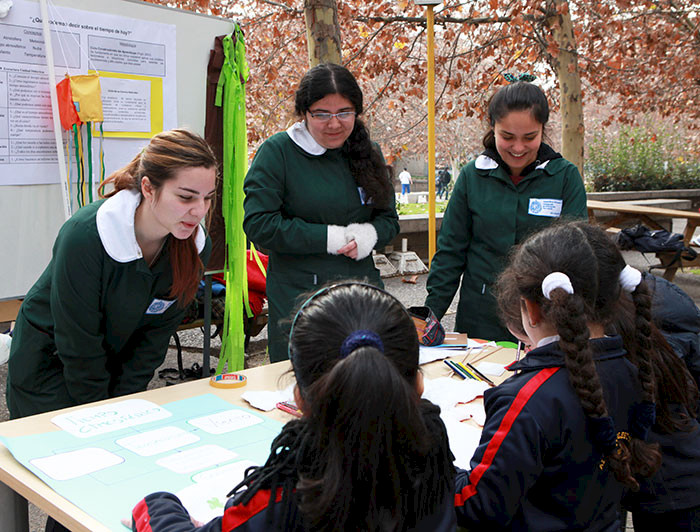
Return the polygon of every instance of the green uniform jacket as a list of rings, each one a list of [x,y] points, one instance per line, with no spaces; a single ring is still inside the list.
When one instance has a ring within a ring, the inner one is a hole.
[[[362,203],[357,185],[341,149],[328,150],[319,155],[312,155],[295,143],[285,131],[272,136],[261,145],[249,170],[244,183],[244,230],[251,241],[269,251],[270,256],[267,279],[267,290],[269,314],[268,329],[268,351],[272,362],[286,359],[289,325],[278,321],[290,320],[298,296],[319,287],[328,281],[340,279],[364,279],[379,286],[383,286],[371,255],[359,261],[340,255],[327,254],[327,225],[347,226],[352,223],[372,223],[378,238],[375,248],[381,248],[388,244],[399,231],[398,217],[394,205],[389,209],[377,209]]]
[[[482,155],[461,169],[444,216],[437,244],[437,251],[432,261],[427,282],[428,295],[426,302],[440,320],[450,305],[462,279],[455,325],[455,331],[468,333],[471,337],[492,340],[513,339],[501,322],[492,290],[493,283],[506,264],[509,251],[530,234],[551,224],[558,217],[542,216],[533,199],[548,199],[561,200],[561,217],[587,218],[586,195],[580,174],[576,166],[562,158],[551,159],[540,165],[523,178],[516,187],[499,163],[489,157]]]
[[[7,402],[11,417],[16,418],[145,390],[155,370],[164,361],[170,337],[182,320],[185,311],[169,295],[172,277],[167,244],[151,269],[141,256],[133,230],[133,215],[141,195],[130,191],[122,191],[108,200],[98,201],[82,208],[62,226],[55,242],[51,261],[39,279],[30,290],[21,307],[12,340],[7,385]],[[196,244],[205,265],[211,250],[211,243],[200,227]],[[97,212],[103,208],[103,232],[98,231]]]

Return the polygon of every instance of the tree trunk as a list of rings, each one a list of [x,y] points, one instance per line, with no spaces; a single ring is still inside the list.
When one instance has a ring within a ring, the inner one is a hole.
[[[304,0],[304,7],[307,35],[307,42],[310,68],[322,63],[330,63],[341,64],[341,43],[340,28],[338,22],[336,0]]]
[[[552,0],[557,12],[549,21],[553,37],[558,45],[559,50],[558,55],[552,57],[552,63],[557,74],[560,88],[560,104],[562,120],[561,140],[563,157],[576,165],[583,177],[584,145],[584,135],[583,106],[581,92],[581,82],[578,67],[576,42],[567,0]]]

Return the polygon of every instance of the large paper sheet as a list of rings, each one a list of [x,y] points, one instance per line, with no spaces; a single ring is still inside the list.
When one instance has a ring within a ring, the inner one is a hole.
[[[109,135],[132,138],[115,140],[109,138],[105,145],[105,161],[107,174],[127,163],[153,133],[177,127],[176,104],[176,26],[56,6],[49,2],[49,19],[57,83],[65,74],[76,75],[98,70],[103,82],[102,96],[105,115],[105,129]],[[0,185],[50,184],[59,181],[56,145],[53,130],[45,47],[39,3],[16,0],[6,19],[0,19]],[[98,146],[95,140],[93,167],[98,168]],[[73,161],[72,175],[76,172],[74,155],[70,154]]]
[[[130,421],[134,421],[134,412],[149,413],[140,417],[144,422],[109,432],[95,431],[91,437],[81,437],[65,430],[12,438],[0,438],[16,459],[40,478],[55,491],[114,531],[123,530],[120,519],[129,517],[133,506],[147,494],[158,491],[176,492],[193,516],[202,522],[222,514],[227,492],[241,480],[247,466],[264,464],[270,452],[270,444],[283,425],[248,409],[235,407],[215,395],[206,394],[157,407],[170,415],[164,417],[156,415],[143,404],[135,405],[128,400],[100,407],[86,407],[60,419],[73,431],[82,424],[95,428],[94,420],[106,415],[112,419],[118,419],[114,412],[131,413]]]

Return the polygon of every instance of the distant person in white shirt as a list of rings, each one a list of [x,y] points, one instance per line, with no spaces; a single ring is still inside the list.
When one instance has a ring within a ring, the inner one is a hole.
[[[410,193],[410,186],[412,183],[412,178],[410,174],[405,167],[402,172],[399,173],[399,178],[401,185],[401,194],[404,195]]]

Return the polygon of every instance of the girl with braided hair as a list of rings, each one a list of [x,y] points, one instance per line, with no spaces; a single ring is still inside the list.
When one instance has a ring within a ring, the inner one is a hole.
[[[618,510],[624,487],[638,489],[637,475],[653,473],[659,464],[659,453],[652,447],[636,439],[640,405],[648,399],[635,366],[628,360],[620,337],[606,337],[602,317],[611,314],[610,306],[619,299],[621,267],[609,267],[598,260],[582,228],[572,223],[553,226],[533,235],[514,251],[510,263],[496,282],[500,308],[520,307],[522,328],[534,349],[523,359],[509,368],[517,373],[501,385],[485,392],[486,421],[480,444],[471,462],[471,471],[457,471],[455,504],[459,523],[470,530],[562,530],[617,531],[620,527]]]
[[[663,458],[660,470],[649,478],[639,479],[640,487],[638,491],[628,492],[623,500],[623,507],[631,511],[636,532],[656,531],[664,528],[675,531],[700,531],[700,424],[697,419],[698,390],[695,379],[684,362],[674,350],[656,325],[658,314],[673,312],[676,322],[684,320],[683,311],[690,313],[692,320],[698,313],[693,302],[690,308],[685,307],[685,295],[676,287],[651,275],[644,275],[627,265],[617,247],[601,228],[580,224],[600,263],[616,270],[622,270],[621,280],[624,293],[615,304],[607,306],[613,311],[606,318],[611,333],[620,334],[630,358],[638,367],[645,401],[638,407],[635,423],[635,428],[640,439],[646,439],[659,447]],[[652,293],[656,297],[658,291],[663,291],[663,299],[652,304]]]
[[[412,319],[399,301],[383,290],[367,284],[347,282],[320,289],[302,304],[294,319],[290,335],[289,352],[296,381],[295,398],[304,415],[286,424],[272,444],[270,456],[263,466],[251,469],[242,483],[233,489],[223,516],[201,527],[199,531],[385,531],[451,531],[455,529],[453,460],[438,407],[420,398],[424,384],[418,366],[419,346]],[[158,493],[147,496],[134,510],[133,531],[194,531],[189,515],[173,494]],[[147,514],[147,522],[137,518]]]

